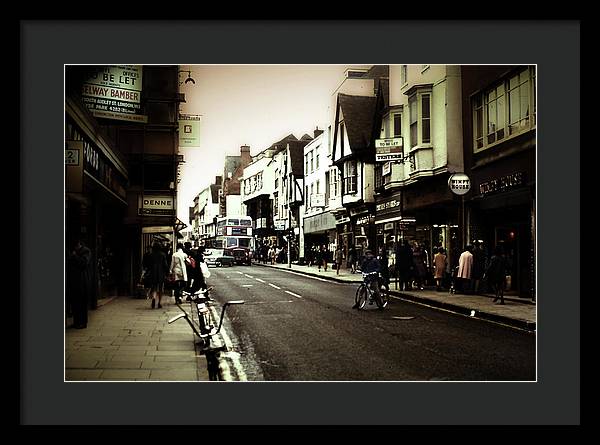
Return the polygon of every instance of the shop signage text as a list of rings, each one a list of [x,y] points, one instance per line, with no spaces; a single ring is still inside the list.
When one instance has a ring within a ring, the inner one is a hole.
[[[379,139],[375,140],[376,156],[376,160],[377,162],[398,160],[402,160],[403,156],[403,138],[386,138],[384,139]]]
[[[174,215],[175,206],[173,197],[169,196],[139,196],[139,205],[138,210],[140,215]]]
[[[400,206],[401,202],[393,198],[393,200],[382,202],[376,205],[376,211],[378,212],[396,208]]]
[[[520,186],[524,184],[524,176],[523,172],[518,172],[498,178],[495,178],[491,180],[484,182],[479,185],[479,191],[481,195],[485,195],[496,192],[503,192],[509,189],[514,188]]]
[[[471,183],[470,179],[466,174],[462,173],[455,173],[450,176],[448,181],[448,185],[451,191],[455,194],[460,195],[464,195],[469,191],[471,187]]]

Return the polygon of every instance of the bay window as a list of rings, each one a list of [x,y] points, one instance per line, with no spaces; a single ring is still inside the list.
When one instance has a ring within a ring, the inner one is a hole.
[[[344,194],[353,194],[357,192],[357,179],[358,175],[357,170],[357,160],[349,160],[344,163]]]

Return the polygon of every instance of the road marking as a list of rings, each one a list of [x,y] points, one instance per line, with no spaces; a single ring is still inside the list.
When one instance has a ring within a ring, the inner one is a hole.
[[[252,284],[244,284],[246,285],[241,285],[241,287],[251,287],[254,285]]]
[[[252,276],[244,273],[245,276],[252,279],[253,278],[255,277]]]
[[[236,273],[240,274],[244,274],[244,273],[240,271],[236,271]]]
[[[239,356],[229,354],[223,359],[219,353],[217,356],[219,362],[220,374],[224,381],[234,381],[231,370],[226,360],[230,360],[234,370],[237,375],[237,381],[247,381],[247,377],[239,360]],[[219,347],[217,340],[222,340],[226,348],[226,351],[232,351],[234,350],[232,342],[225,329],[222,329],[217,336],[212,336],[216,346]],[[212,306],[208,306],[212,314],[213,320],[218,320],[218,315],[215,308]]]
[[[265,281],[259,278],[255,278],[255,280],[260,282],[263,283],[267,283]]]
[[[277,289],[281,289],[280,287],[275,285],[271,283],[268,283],[269,285],[270,286]]]
[[[292,292],[286,290],[285,292],[293,296],[298,298],[302,298],[301,296]]]
[[[310,278],[317,280],[334,284],[348,284],[348,283],[342,283],[330,280],[317,277],[310,275],[305,274],[287,270],[281,269],[277,269],[284,271],[284,272],[297,275]],[[355,284],[359,282],[349,282],[350,285],[351,284]]]

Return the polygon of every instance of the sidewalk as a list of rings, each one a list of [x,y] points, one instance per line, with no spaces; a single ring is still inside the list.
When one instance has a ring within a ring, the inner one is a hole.
[[[505,305],[500,305],[493,303],[493,295],[475,295],[451,294],[447,291],[440,292],[430,289],[407,291],[399,291],[393,279],[390,283],[390,294],[399,298],[433,306],[461,314],[500,323],[534,332],[536,328],[536,306],[533,301],[505,295]],[[292,264],[290,269],[287,264],[265,264],[254,262],[253,265],[289,270],[300,273],[340,282],[359,284],[362,280],[361,272],[353,274],[348,269],[341,269],[339,274],[329,266],[327,271],[319,271],[317,266],[311,266]]]
[[[133,298],[128,296],[121,296],[99,300],[98,309],[89,311],[87,329],[65,328],[65,381],[209,381],[206,357],[198,354],[195,348],[196,339],[188,324],[184,320],[168,325],[167,320],[180,312],[172,297],[162,297],[162,309],[150,309],[150,300]],[[72,319],[67,319],[67,327],[72,323]]]

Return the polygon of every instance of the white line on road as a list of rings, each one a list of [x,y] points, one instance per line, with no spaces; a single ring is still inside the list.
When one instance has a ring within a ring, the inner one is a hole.
[[[310,278],[321,281],[326,282],[333,284],[348,284],[348,283],[342,283],[330,280],[317,277],[310,275],[300,273],[292,271],[281,269],[277,269],[284,271],[284,272],[297,275]],[[354,282],[349,282],[350,285],[351,284],[358,284]]]
[[[252,279],[253,278],[255,277],[252,276],[244,273],[245,276]]]
[[[247,381],[247,377],[239,360],[236,355],[229,355],[228,357],[231,361],[234,369],[239,381]],[[223,359],[219,359],[219,365],[223,379],[227,381],[231,381],[233,380],[227,361]],[[226,331],[222,329],[218,335],[222,339],[227,351],[233,351],[233,345],[231,340]],[[213,315],[213,319],[217,321],[217,315],[216,311],[213,307],[209,307]]]
[[[286,290],[285,292],[293,296],[298,298],[302,298],[301,296],[292,292]]]
[[[270,284],[268,285],[276,289],[281,289],[280,287],[275,285],[271,283],[267,283]]]
[[[265,281],[259,278],[255,278],[255,280],[260,282],[263,283],[267,283]]]
[[[244,273],[240,271],[236,271],[236,273],[240,274],[244,274]]]

